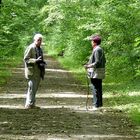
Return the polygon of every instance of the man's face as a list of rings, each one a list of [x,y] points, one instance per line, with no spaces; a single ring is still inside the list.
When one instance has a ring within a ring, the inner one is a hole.
[[[34,41],[37,47],[40,47],[42,42],[42,38],[38,38]]]

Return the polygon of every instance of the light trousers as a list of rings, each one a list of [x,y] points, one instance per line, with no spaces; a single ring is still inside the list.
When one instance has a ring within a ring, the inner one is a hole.
[[[29,79],[28,80],[28,88],[26,96],[26,100],[25,107],[30,106],[35,106],[36,98],[36,93],[38,89],[41,78],[39,77],[33,77]]]

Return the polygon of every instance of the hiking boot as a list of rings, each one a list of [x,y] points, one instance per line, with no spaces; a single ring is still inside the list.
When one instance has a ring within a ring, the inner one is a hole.
[[[29,105],[25,106],[25,109],[40,109],[40,107],[33,105]]]
[[[94,107],[87,109],[90,111],[94,111],[98,110],[98,107]]]
[[[32,109],[32,106],[31,105],[27,105],[26,107],[25,105],[25,109]]]
[[[32,106],[32,109],[40,109],[40,107],[38,106]]]

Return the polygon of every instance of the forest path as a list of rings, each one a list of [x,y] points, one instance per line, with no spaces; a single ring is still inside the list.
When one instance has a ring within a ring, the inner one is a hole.
[[[87,111],[85,105],[86,105],[87,91],[87,85],[82,85],[77,81],[73,77],[71,72],[66,70],[62,69],[58,62],[54,59],[48,56],[47,61],[46,75],[44,81],[41,81],[36,100],[36,105],[41,107],[41,109],[32,109],[28,110],[24,109],[25,95],[27,86],[27,82],[24,77],[24,70],[23,65],[19,67],[12,69],[13,74],[7,83],[3,88],[0,94],[0,140],[15,140],[136,140],[140,139],[139,135],[135,132],[135,127],[122,112],[118,110],[114,110],[110,108],[103,108],[99,110],[95,111]],[[92,96],[89,97],[92,98]]]

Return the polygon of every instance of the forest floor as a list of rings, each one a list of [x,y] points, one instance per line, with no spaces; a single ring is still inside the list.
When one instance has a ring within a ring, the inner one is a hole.
[[[73,73],[69,71],[63,69],[55,59],[48,57],[47,60],[48,66],[47,64],[45,80],[41,81],[39,89],[36,98],[36,105],[42,107],[39,109],[30,109],[28,110],[24,108],[25,98],[26,96],[27,82],[24,77],[24,69],[23,65],[12,69],[12,75],[5,86],[1,87],[0,96],[0,140],[136,140],[140,139],[140,135],[137,131],[137,127],[130,121],[126,114],[119,110],[110,108],[108,107],[104,107],[96,111],[90,111],[86,110],[87,90],[87,86],[82,84],[73,77]],[[89,108],[91,103],[89,103],[88,106]],[[92,98],[92,96],[89,96],[91,100]],[[107,101],[105,97],[104,102]]]

